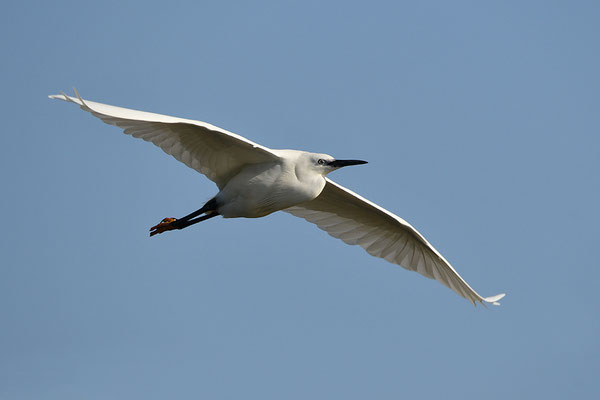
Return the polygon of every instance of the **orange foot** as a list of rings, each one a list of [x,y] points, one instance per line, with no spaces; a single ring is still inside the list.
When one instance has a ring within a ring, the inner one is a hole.
[[[176,219],[174,218],[164,218],[160,223],[150,228],[150,236],[153,236],[157,234],[163,233],[163,232],[176,229],[173,225],[172,223],[176,221]]]

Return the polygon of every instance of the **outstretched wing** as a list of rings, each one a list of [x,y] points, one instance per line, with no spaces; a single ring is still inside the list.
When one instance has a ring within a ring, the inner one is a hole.
[[[351,245],[360,245],[370,254],[406,268],[438,281],[473,303],[486,302],[498,305],[497,301],[505,296],[502,294],[485,298],[481,296],[470,287],[436,249],[415,229],[401,218],[327,178],[327,182],[321,194],[314,200],[283,210],[317,225],[321,229]]]
[[[108,124],[117,126],[124,129],[124,133],[151,142],[189,167],[205,175],[220,188],[231,178],[236,175],[244,165],[278,160],[280,158],[267,148],[238,135],[204,122],[179,118],[118,107],[94,102],[82,99],[76,91],[77,98],[71,97],[64,94],[48,96],[53,99],[58,99],[78,104],[82,110],[89,112]]]

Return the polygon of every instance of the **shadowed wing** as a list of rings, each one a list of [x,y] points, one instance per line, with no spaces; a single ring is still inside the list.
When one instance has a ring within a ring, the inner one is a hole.
[[[283,210],[317,225],[321,229],[351,245],[360,245],[370,254],[406,268],[438,281],[473,303],[486,302],[498,305],[497,300],[503,298],[504,294],[483,298],[468,285],[445,259],[416,229],[399,217],[338,184],[326,178],[327,183],[321,194],[314,200]]]
[[[48,96],[54,99],[58,99],[74,103],[80,106],[82,110],[89,112],[108,124],[117,126],[123,129],[126,134],[151,142],[189,167],[205,175],[220,188],[231,178],[237,174],[244,165],[272,161],[280,158],[269,149],[243,137],[207,123],[118,107],[94,102],[82,99],[76,92],[76,98],[64,94]]]

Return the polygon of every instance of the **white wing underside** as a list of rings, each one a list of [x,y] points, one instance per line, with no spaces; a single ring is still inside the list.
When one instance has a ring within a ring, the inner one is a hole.
[[[424,237],[403,219],[326,178],[327,182],[322,193],[314,200],[283,210],[297,216],[303,218],[348,244],[362,246],[368,253],[438,281],[473,303],[486,302],[496,304],[505,294],[483,298],[470,287]],[[247,164],[267,162],[280,159],[273,151],[238,135],[204,122],[117,107],[82,99],[76,92],[77,98],[61,94],[48,97],[74,103],[108,124],[122,128],[126,134],[151,142],[189,167],[205,175],[221,188]]]
[[[497,305],[503,294],[485,298],[481,296],[470,287],[436,249],[415,229],[401,218],[371,202],[327,178],[327,183],[321,194],[314,200],[283,210],[317,225],[321,229],[351,245],[361,245],[371,256],[379,257],[429,278],[436,280],[473,303],[485,302]]]
[[[123,129],[126,134],[151,142],[189,167],[205,175],[221,188],[247,164],[267,162],[279,159],[271,150],[240,136],[204,122],[174,117],[113,106],[81,99],[78,94],[76,98],[68,96],[63,93],[59,95],[51,95],[50,98],[72,102],[80,106],[82,110],[89,112],[108,124],[117,126]]]

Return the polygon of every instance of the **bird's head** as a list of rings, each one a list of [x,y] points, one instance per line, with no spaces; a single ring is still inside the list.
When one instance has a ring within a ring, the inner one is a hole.
[[[367,163],[367,161],[357,160],[340,160],[336,159],[331,156],[326,154],[310,153],[310,154],[307,160],[310,168],[323,176],[325,176],[329,173],[340,168],[347,166],[365,164]]]

